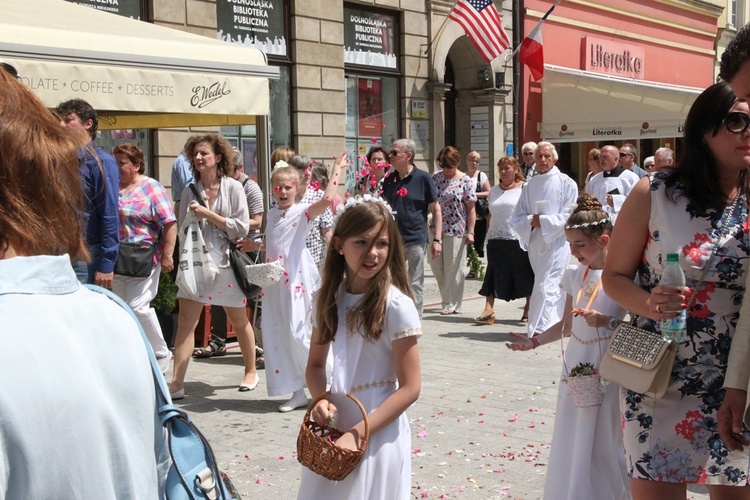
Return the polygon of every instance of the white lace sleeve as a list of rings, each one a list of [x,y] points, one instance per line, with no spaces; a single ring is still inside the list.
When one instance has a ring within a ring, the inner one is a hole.
[[[386,309],[386,313],[384,333],[391,342],[405,337],[412,336],[420,337],[422,333],[421,321],[417,310],[412,299],[409,298],[393,286],[389,294],[389,302]]]

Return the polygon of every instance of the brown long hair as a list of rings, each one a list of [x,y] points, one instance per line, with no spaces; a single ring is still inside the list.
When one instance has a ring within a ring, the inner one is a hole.
[[[86,258],[87,254],[82,238],[83,193],[78,170],[78,138],[60,123],[32,92],[6,71],[0,69],[0,180],[0,251],[4,251],[12,244],[17,253],[24,255],[56,255],[67,253],[73,258]]]
[[[384,267],[371,279],[370,286],[358,306],[350,311],[346,319],[348,331],[360,332],[367,340],[375,341],[381,336],[389,289],[392,284],[406,295],[412,297],[411,290],[406,268],[403,242],[395,220],[384,204],[376,202],[362,202],[345,210],[335,225],[332,239],[328,249],[322,275],[322,284],[317,296],[317,308],[315,312],[322,345],[334,339],[339,322],[337,305],[340,284],[346,279],[351,279],[346,273],[345,257],[339,253],[334,242],[358,236],[371,228],[378,227],[389,236],[389,251]],[[370,251],[375,242],[374,240],[367,251]]]

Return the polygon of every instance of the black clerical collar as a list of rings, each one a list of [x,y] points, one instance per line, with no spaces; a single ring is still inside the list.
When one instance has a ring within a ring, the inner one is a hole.
[[[607,171],[603,171],[603,177],[618,177],[625,171],[624,167],[620,166],[619,166],[608,172]]]

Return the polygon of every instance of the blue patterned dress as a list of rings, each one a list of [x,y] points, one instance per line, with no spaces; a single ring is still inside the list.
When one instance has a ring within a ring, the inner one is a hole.
[[[649,237],[638,272],[637,282],[644,290],[650,290],[658,284],[668,253],[678,253],[688,286],[698,293],[689,313],[687,323],[687,336],[678,349],[669,387],[663,398],[657,400],[625,389],[621,390],[620,399],[628,472],[632,478],[677,483],[701,483],[745,486],[748,478],[748,448],[743,452],[731,452],[719,438],[716,415],[724,396],[723,385],[728,356],[744,292],[744,285],[750,251],[747,220],[747,199],[742,195],[725,230],[723,211],[709,210],[706,215],[699,215],[681,194],[681,186],[676,186],[674,193],[675,204],[667,198],[662,175],[657,174],[651,184],[651,213],[649,223]],[[703,285],[698,287],[705,261],[709,258],[719,232],[722,240],[711,262]],[[658,332],[654,321],[641,318],[638,326]]]

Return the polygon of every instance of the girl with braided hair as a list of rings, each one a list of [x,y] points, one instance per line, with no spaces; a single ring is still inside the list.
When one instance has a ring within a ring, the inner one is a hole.
[[[561,341],[562,336],[570,336],[564,352],[564,365],[561,382],[565,381],[568,370],[582,363],[591,363],[597,370],[615,328],[625,315],[625,311],[607,296],[601,286],[601,276],[613,227],[609,216],[597,198],[585,193],[578,196],[577,207],[563,227],[573,255],[581,265],[568,267],[560,284],[567,295],[563,319],[535,337],[509,333],[516,341],[505,345],[512,350],[523,351],[537,348],[542,344]],[[611,383],[605,388],[602,405],[580,408],[575,406],[568,384],[560,383],[558,393],[555,422],[544,498],[590,500],[605,498],[621,500],[629,499],[630,495],[620,423],[618,394],[619,387]]]

